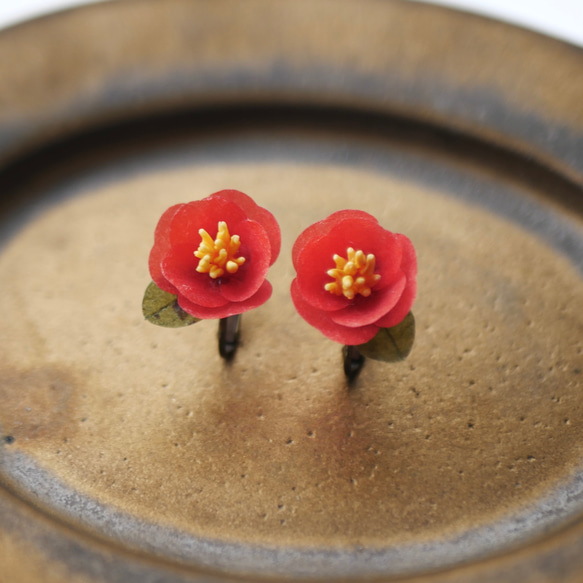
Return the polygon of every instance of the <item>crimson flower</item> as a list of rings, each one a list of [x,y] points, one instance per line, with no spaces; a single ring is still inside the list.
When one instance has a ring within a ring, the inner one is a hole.
[[[416,294],[416,280],[417,266],[415,250],[407,237],[384,229],[373,216],[359,210],[344,210],[332,214],[327,218],[308,227],[297,239],[292,250],[292,257],[297,276],[292,282],[291,293],[296,309],[305,320],[332,340],[348,345],[364,344],[373,338],[381,328],[390,328],[400,323],[410,311]]]
[[[155,284],[162,290],[176,295],[179,306],[194,317],[203,319],[224,318],[251,310],[268,300],[272,291],[270,283],[265,279],[269,266],[273,264],[279,254],[281,239],[279,226],[271,213],[258,205],[247,195],[236,190],[223,190],[201,200],[172,206],[161,216],[155,231],[155,241],[149,257],[150,274]]]

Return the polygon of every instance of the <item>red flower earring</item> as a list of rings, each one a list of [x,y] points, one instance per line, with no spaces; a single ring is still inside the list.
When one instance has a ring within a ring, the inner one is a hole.
[[[280,250],[281,238],[279,226],[272,213],[257,205],[248,195],[236,190],[222,190],[202,200],[172,206],[161,216],[155,231],[155,241],[149,257],[149,269],[153,281],[147,288],[143,302],[143,314],[151,323],[167,327],[180,327],[195,323],[201,319],[220,318],[219,335],[219,351],[224,358],[232,357],[236,349],[241,314],[259,306],[268,300],[272,292],[271,284],[265,279],[268,269],[276,260]]]
[[[350,381],[355,378],[363,365],[365,357],[391,362],[404,359],[408,355],[414,340],[414,319],[410,311],[416,295],[417,264],[415,251],[411,242],[406,236],[393,233],[383,228],[373,216],[359,210],[342,210],[307,228],[298,238],[293,246],[292,257],[297,274],[291,285],[291,295],[297,311],[306,321],[332,340],[344,344],[344,369]]]

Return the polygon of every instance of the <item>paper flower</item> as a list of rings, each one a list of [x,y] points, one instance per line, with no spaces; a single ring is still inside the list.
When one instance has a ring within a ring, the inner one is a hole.
[[[269,299],[272,289],[266,278],[267,271],[279,254],[281,238],[279,226],[271,213],[258,205],[247,195],[236,190],[223,190],[201,200],[172,206],[161,216],[155,231],[155,241],[149,257],[150,274],[155,284],[163,291],[175,295],[181,309],[198,319],[224,318],[242,313],[259,306]]]
[[[359,345],[368,342],[383,328],[390,328],[402,322],[410,311],[416,294],[416,280],[417,266],[415,250],[408,237],[385,230],[372,215],[358,210],[344,210],[332,214],[327,218],[308,227],[297,239],[292,250],[292,260],[298,276],[292,281],[291,294],[297,311],[310,324],[318,329],[328,338],[346,345]]]

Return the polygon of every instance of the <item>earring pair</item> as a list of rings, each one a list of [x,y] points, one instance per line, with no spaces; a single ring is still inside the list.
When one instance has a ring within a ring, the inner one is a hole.
[[[219,353],[226,359],[233,358],[238,344],[241,314],[265,303],[271,297],[272,287],[266,278],[268,269],[277,260],[281,245],[280,227],[272,213],[256,204],[248,195],[236,190],[222,190],[204,199],[172,206],[164,212],[155,229],[154,244],[149,257],[149,269],[153,281],[146,290],[143,301],[143,314],[149,322],[166,327],[180,327],[193,324],[203,319],[219,318]],[[414,339],[414,320],[410,310],[415,298],[417,265],[415,251],[408,237],[385,230],[372,215],[358,210],[341,210],[310,226],[301,233],[293,245],[292,260],[297,274],[291,285],[291,297],[299,315],[330,339],[343,344],[344,370],[350,380],[355,378],[367,357],[387,361],[403,360],[408,354]]]

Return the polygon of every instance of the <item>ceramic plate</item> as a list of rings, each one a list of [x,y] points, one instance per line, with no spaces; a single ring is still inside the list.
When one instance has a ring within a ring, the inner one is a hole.
[[[583,54],[580,49],[490,20],[416,3],[371,0],[277,3],[266,1],[131,0],[84,7],[17,26],[0,33],[1,346],[0,361],[0,581],[113,581],[402,580],[435,583],[462,581],[578,581],[583,573],[583,405],[583,108]],[[274,291],[270,302],[243,316],[241,343],[234,361],[225,364],[216,352],[216,320],[174,331],[153,326],[141,317],[141,297],[150,280],[147,262],[157,218],[172,204],[203,198],[222,188],[242,189],[275,215],[282,229],[282,252],[269,274]],[[408,235],[418,251],[419,271],[415,344],[407,360],[393,365],[368,360],[355,383],[348,385],[342,372],[340,348],[298,317],[290,298],[292,243],[307,226],[344,207],[372,213],[385,228]]]

